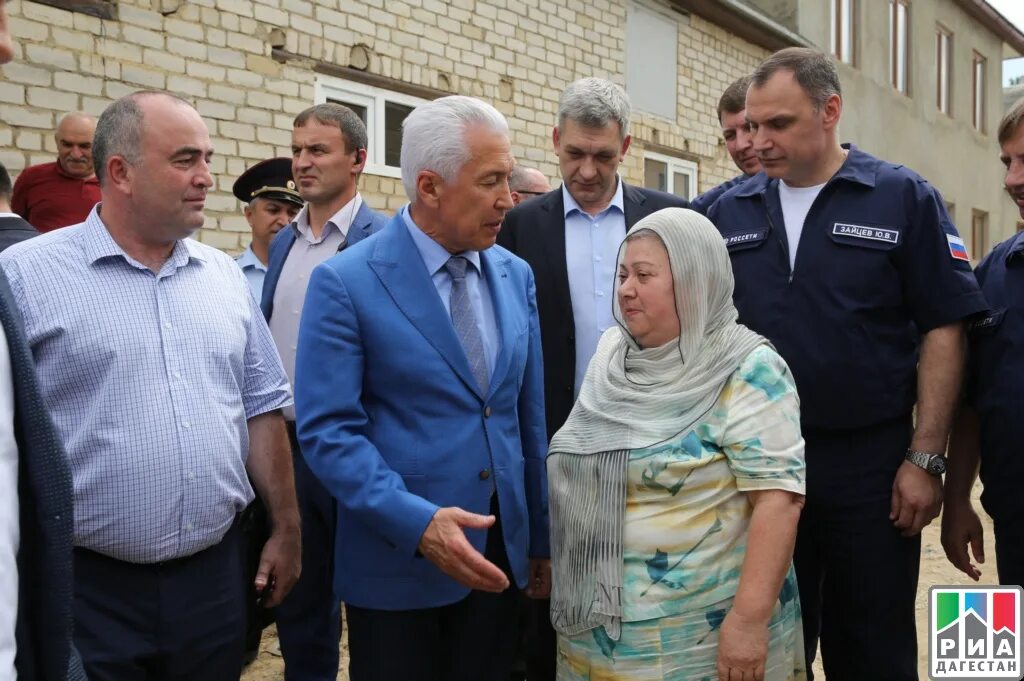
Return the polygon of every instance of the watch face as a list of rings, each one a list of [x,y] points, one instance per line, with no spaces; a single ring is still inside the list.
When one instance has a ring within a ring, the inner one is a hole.
[[[928,464],[927,470],[934,475],[942,475],[946,470],[946,462],[944,458],[940,456],[933,456]]]

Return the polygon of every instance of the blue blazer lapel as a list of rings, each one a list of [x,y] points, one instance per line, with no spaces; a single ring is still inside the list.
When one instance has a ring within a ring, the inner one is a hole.
[[[429,274],[400,213],[380,232],[368,263],[398,308],[437,351],[467,387],[482,399],[464,351],[455,331],[450,318],[437,294]]]
[[[365,201],[361,203],[360,208],[355,217],[345,240],[340,250],[354,245],[363,239],[371,235],[373,216],[372,210]]]
[[[494,393],[501,384],[509,370],[510,358],[515,339],[513,325],[509,318],[510,308],[514,303],[511,298],[514,294],[511,288],[509,275],[511,260],[507,255],[500,253],[493,247],[481,252],[482,269],[489,291],[494,309],[500,342],[498,353],[492,372],[488,396]]]
[[[268,256],[268,267],[261,298],[261,309],[265,317],[269,321],[273,312],[273,300],[285,260],[296,239],[294,222],[281,229],[271,243]]]

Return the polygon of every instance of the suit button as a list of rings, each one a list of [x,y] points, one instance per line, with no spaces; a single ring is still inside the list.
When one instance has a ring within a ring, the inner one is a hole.
[[[479,472],[479,479],[481,480],[485,480],[489,479],[490,475],[490,471],[488,469],[484,469]]]
[[[572,394],[574,390],[574,386],[570,385],[571,386],[567,386],[566,389],[567,393]]]
[[[483,413],[485,418],[489,418],[491,416],[492,410],[490,406],[486,406],[488,407],[485,407]]]

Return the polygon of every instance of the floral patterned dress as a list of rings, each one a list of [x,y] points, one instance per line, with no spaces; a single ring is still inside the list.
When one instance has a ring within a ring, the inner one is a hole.
[[[770,347],[763,346],[751,352],[730,379],[714,407],[701,422],[667,442],[630,452],[625,531],[624,613],[620,640],[612,641],[601,627],[573,637],[559,636],[558,680],[564,681],[696,681],[716,679],[718,631],[738,587],[752,509],[744,492],[777,489],[803,494],[805,470],[797,394],[787,365]],[[794,572],[791,566],[771,617],[765,681],[806,679],[799,600]]]

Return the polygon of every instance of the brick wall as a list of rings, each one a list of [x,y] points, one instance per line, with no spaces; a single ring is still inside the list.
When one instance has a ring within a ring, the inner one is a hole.
[[[550,137],[560,91],[575,78],[597,74],[624,82],[625,4],[606,0],[273,0],[119,0],[117,21],[99,19],[24,0],[9,5],[11,30],[18,42],[15,62],[0,68],[0,159],[14,175],[27,165],[54,160],[55,148],[52,132],[61,113],[79,108],[98,115],[113,99],[141,88],[168,89],[192,101],[209,126],[217,154],[214,163],[216,185],[207,202],[207,222],[197,235],[202,241],[235,253],[248,242],[248,228],[229,189],[235,178],[256,160],[289,153],[291,122],[294,115],[315,101],[316,62],[365,68],[366,72],[420,86],[487,99],[509,118],[515,155],[557,181],[558,173]],[[628,183],[643,184],[642,150],[651,143],[679,151],[699,164],[701,190],[736,174],[721,142],[714,111],[718,97],[731,80],[753,69],[765,52],[696,17],[679,16],[678,122],[638,113],[633,118],[634,145],[621,171]],[[392,213],[406,201],[398,179],[366,174],[359,188],[372,206]],[[271,58],[273,44],[296,56],[282,63]]]

